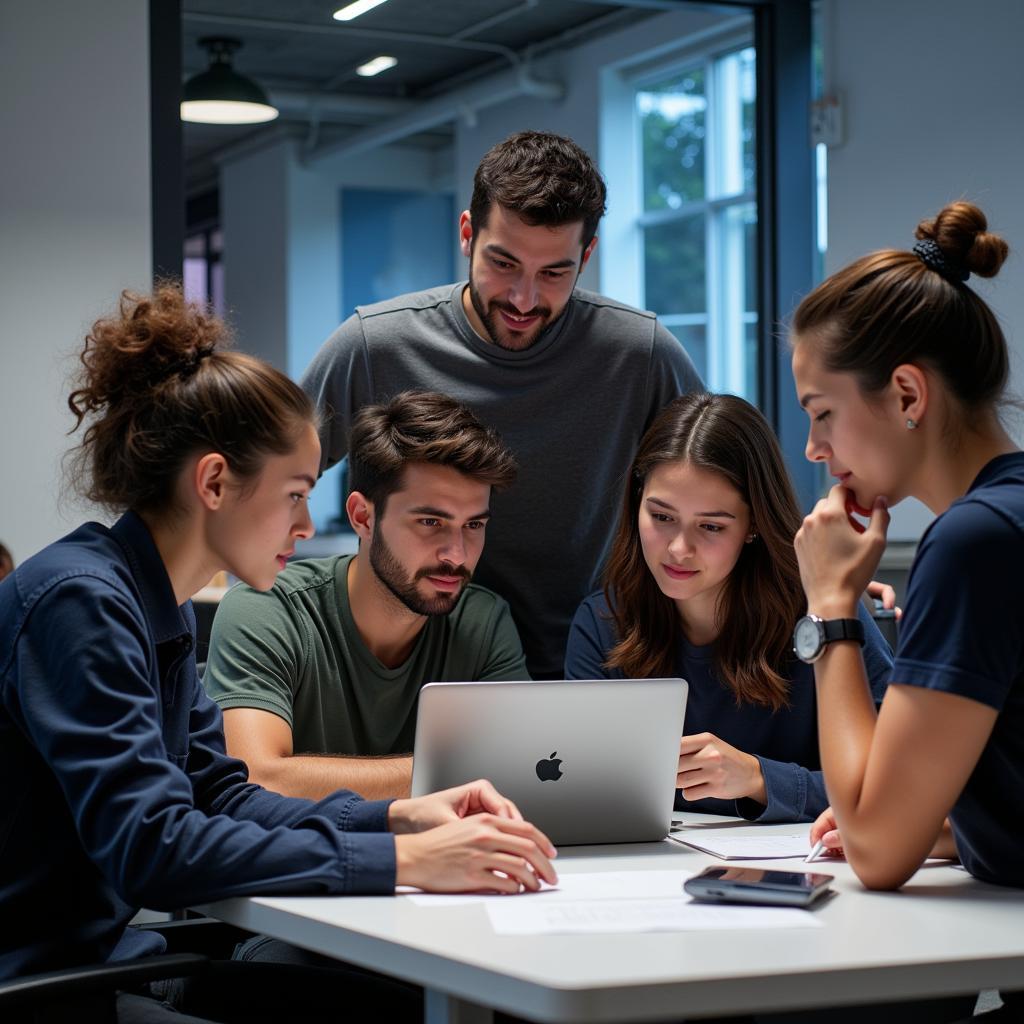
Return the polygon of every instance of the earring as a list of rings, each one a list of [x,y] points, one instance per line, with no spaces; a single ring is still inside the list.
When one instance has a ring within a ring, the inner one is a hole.
[[[916,429],[918,425],[916,421],[909,417],[906,421],[906,426],[908,430],[912,430]]]
[[[758,534],[755,532],[747,536],[746,541],[748,544],[752,542],[757,538]]]

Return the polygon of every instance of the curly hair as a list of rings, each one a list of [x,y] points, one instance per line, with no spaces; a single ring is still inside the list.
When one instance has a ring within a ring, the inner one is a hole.
[[[80,355],[81,368],[67,403],[76,420],[70,434],[87,422],[80,444],[70,452],[69,477],[76,489],[91,501],[117,512],[129,509],[162,513],[173,510],[175,484],[185,461],[200,450],[221,452],[232,470],[241,480],[255,478],[268,455],[291,452],[304,427],[317,421],[310,400],[295,383],[260,359],[225,349],[230,340],[224,323],[199,306],[186,301],[178,285],[163,283],[150,296],[123,291],[117,312],[94,322]]]

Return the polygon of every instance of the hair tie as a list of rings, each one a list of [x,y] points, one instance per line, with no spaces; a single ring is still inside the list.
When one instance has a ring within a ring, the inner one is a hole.
[[[961,265],[948,259],[941,247],[933,239],[923,239],[916,242],[912,250],[928,268],[938,273],[953,284],[967,281],[970,275],[970,271]]]
[[[204,346],[195,348],[188,356],[175,363],[172,371],[176,370],[181,380],[187,380],[197,372],[202,361],[213,353],[213,346]]]
[[[151,385],[155,386],[176,376],[181,380],[185,381],[192,377],[198,370],[202,360],[213,354],[214,346],[202,346],[192,350],[189,354],[167,364],[151,378]]]

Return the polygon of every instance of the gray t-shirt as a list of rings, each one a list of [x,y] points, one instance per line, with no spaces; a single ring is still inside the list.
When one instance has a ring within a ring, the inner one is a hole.
[[[412,752],[419,690],[430,681],[520,680],[528,678],[519,641],[506,601],[482,587],[470,584],[450,614],[428,618],[404,664],[392,669],[382,664],[364,644],[354,623],[348,596],[347,573],[352,556],[294,561],[280,573],[271,591],[261,592],[240,584],[226,594],[214,620],[204,686],[221,708],[254,708],[275,713],[291,726],[295,753],[377,756]]]
[[[475,578],[507,599],[525,647],[528,668],[535,678],[562,677],[566,637],[577,606],[596,585],[598,572],[607,556],[622,497],[625,475],[640,438],[655,416],[672,398],[703,386],[681,343],[653,316],[583,290],[576,290],[563,315],[526,351],[510,352],[480,338],[470,326],[461,302],[464,281],[357,309],[325,342],[303,377],[302,384],[324,414],[321,436],[324,468],[347,456],[351,421],[360,408],[412,388],[440,391],[468,404],[487,425],[496,428],[520,460],[520,475],[513,488],[492,498],[493,521],[487,526],[487,542]]]

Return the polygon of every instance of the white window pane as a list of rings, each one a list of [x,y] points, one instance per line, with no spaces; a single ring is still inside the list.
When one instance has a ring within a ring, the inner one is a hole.
[[[708,383],[714,391],[725,391],[755,398],[749,391],[750,381],[749,322],[753,315],[756,324],[756,282],[753,257],[756,234],[756,217],[754,203],[729,206],[721,211],[715,220],[712,245],[714,252],[714,286],[711,290],[711,318],[714,343],[709,356]]]
[[[755,189],[755,68],[753,47],[729,54],[715,62],[714,69],[714,87],[712,112],[713,169],[709,191],[715,197],[736,195]]]
[[[207,290],[207,276],[206,269],[207,263],[205,258],[197,258],[185,257],[183,267],[183,287],[186,300],[193,302],[206,303],[208,299]]]

